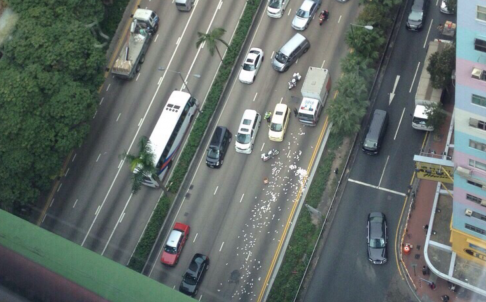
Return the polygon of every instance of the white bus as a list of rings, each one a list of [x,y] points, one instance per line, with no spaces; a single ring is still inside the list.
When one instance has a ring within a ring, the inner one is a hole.
[[[149,145],[154,155],[154,165],[157,169],[158,180],[148,176],[144,176],[142,183],[147,186],[158,188],[167,171],[170,167],[188,129],[194,115],[197,109],[197,100],[191,97],[189,93],[178,91],[173,91],[152,133],[149,138]]]

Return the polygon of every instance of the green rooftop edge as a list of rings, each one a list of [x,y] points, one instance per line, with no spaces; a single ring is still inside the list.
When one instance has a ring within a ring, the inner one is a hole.
[[[0,210],[0,245],[12,250],[75,283],[110,301],[174,301],[189,302],[194,300],[158,282],[136,272],[126,267],[59,236],[23,220],[7,212]]]

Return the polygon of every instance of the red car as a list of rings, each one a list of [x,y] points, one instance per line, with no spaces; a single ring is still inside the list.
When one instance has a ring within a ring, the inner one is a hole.
[[[176,222],[174,227],[170,234],[161,257],[161,263],[168,265],[173,266],[177,263],[182,250],[187,239],[189,234],[190,228],[189,226],[181,223]]]

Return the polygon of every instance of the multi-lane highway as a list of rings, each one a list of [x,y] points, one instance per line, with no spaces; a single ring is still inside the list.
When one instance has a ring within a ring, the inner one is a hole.
[[[304,128],[292,115],[285,139],[282,143],[271,142],[268,138],[268,125],[264,120],[257,136],[253,153],[249,155],[236,153],[234,149],[234,138],[221,169],[215,170],[206,167],[204,160],[204,150],[208,142],[206,138],[186,184],[164,231],[158,243],[147,274],[169,286],[177,288],[190,260],[195,253],[203,253],[210,257],[209,270],[196,298],[206,301],[218,301],[239,300],[248,301],[261,299],[282,242],[290,220],[295,213],[301,184],[315,160],[320,141],[326,129],[325,116],[321,117],[318,128]],[[303,35],[309,39],[312,47],[286,73],[280,74],[272,69],[271,60],[277,50],[296,33],[290,26],[295,12],[300,5],[301,1],[291,1],[282,19],[270,19],[263,10],[257,17],[254,30],[245,48],[245,52],[252,47],[262,48],[265,53],[265,61],[253,85],[244,85],[237,80],[237,72],[230,80],[230,85],[222,103],[222,109],[215,117],[209,135],[217,124],[226,127],[236,135],[243,112],[247,109],[253,109],[261,113],[272,111],[277,103],[284,103],[294,108],[300,104],[291,98],[299,96],[300,84],[296,89],[288,91],[287,83],[295,71],[304,76],[309,66],[329,68],[333,79],[339,78],[339,58],[346,51],[343,39],[343,34],[356,14],[358,2],[342,4],[332,1],[325,1],[320,9],[332,10],[332,18],[321,27],[315,19]],[[175,221],[191,225],[191,234],[177,266],[172,268],[160,265],[161,250],[172,226]],[[264,163],[260,158],[260,153],[276,147],[281,152],[277,158]],[[267,185],[262,181],[266,176],[270,180]]]
[[[180,89],[182,85],[179,75],[170,71],[161,71],[159,67],[183,73],[192,93],[200,102],[204,100],[217,71],[220,61],[218,56],[211,57],[206,48],[196,49],[197,31],[205,32],[216,27],[224,27],[227,31],[223,39],[230,41],[245,5],[245,1],[231,2],[197,2],[191,12],[185,13],[177,11],[174,3],[163,1],[142,1],[140,7],[154,10],[160,17],[160,25],[149,49],[141,71],[137,77],[131,81],[121,81],[109,75],[101,90],[99,108],[94,118],[90,135],[82,147],[75,151],[66,173],[42,223],[43,227],[83,246],[123,264],[128,262],[162,192],[145,187],[135,195],[131,194],[131,174],[127,163],[122,164],[120,155],[126,151],[136,154],[138,150],[137,142],[142,135],[149,136],[171,92],[175,89]],[[201,78],[194,78],[191,74],[200,74]]]
[[[446,20],[454,20],[453,16],[446,16],[439,13],[439,7],[431,5],[424,30],[420,32],[410,32],[405,29],[405,24],[411,2],[405,11],[404,20],[398,24],[400,28],[396,39],[392,44],[392,54],[373,109],[386,110],[391,116],[383,147],[378,156],[369,156],[361,152],[359,141],[354,151],[355,155],[350,171],[346,177],[345,188],[335,217],[328,234],[311,282],[304,300],[310,301],[413,301],[407,297],[410,293],[405,286],[403,272],[399,272],[395,250],[400,240],[396,238],[398,225],[401,217],[407,191],[414,169],[413,155],[419,153],[426,133],[411,128],[411,117],[414,107],[414,99],[418,81],[429,41],[439,37],[435,27],[440,23],[444,24]],[[388,262],[384,265],[372,265],[368,259],[366,245],[367,230],[366,226],[368,212],[382,211],[388,218]],[[390,95],[399,76],[398,83],[394,96],[390,104]]]

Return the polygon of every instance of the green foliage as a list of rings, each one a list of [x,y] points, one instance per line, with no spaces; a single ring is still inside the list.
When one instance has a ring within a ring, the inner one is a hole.
[[[445,0],[446,5],[447,9],[453,13],[454,14],[458,13],[457,12],[457,0]]]
[[[428,127],[432,126],[434,129],[438,131],[445,121],[447,116],[448,112],[443,109],[443,107],[442,103],[433,103],[425,106],[425,114],[426,114],[428,118],[426,121],[426,126]]]
[[[393,25],[393,21],[390,17],[390,9],[382,4],[375,2],[371,2],[365,6],[363,10],[360,14],[357,19],[359,24],[367,25],[371,25],[376,29],[385,30],[389,28]]]
[[[365,58],[369,58],[373,60],[377,60],[384,44],[386,40],[383,34],[383,31],[377,27],[373,27],[373,31],[360,26],[366,26],[364,25],[357,26],[352,24],[346,34],[345,39],[348,46]]]
[[[128,0],[117,0],[113,1],[113,5],[105,6],[103,21],[99,23],[104,33],[110,37],[110,39],[113,37],[118,27],[123,16],[125,10],[127,6],[130,1]]]
[[[353,52],[347,54],[341,61],[341,68],[343,73],[346,74],[357,73],[361,76],[368,82],[372,80],[376,72],[373,68],[369,68],[374,64],[374,61],[366,57],[362,57],[358,52]]]
[[[57,178],[64,159],[73,148],[80,146],[89,131],[89,124],[96,109],[97,101],[97,90],[103,78],[102,73],[105,62],[104,52],[92,46],[99,43],[85,25],[100,20],[103,16],[103,7],[99,0],[68,0],[61,3],[50,0],[8,0],[8,5],[19,17],[11,36],[2,46],[3,57],[0,61],[0,105],[2,116],[0,120],[0,168],[5,172],[0,175],[0,208],[9,209],[15,203],[25,204],[34,201],[42,191],[49,189],[53,178]]]
[[[128,267],[138,272],[141,272],[145,264],[156,239],[170,208],[171,204],[171,200],[167,197],[163,196],[159,201],[155,210],[139,243],[136,248],[132,258],[130,260]]]
[[[215,55],[214,54],[214,50],[216,50],[221,59],[222,60],[223,60],[222,56],[217,46],[216,42],[218,41],[229,47],[228,43],[224,41],[224,40],[220,38],[223,36],[226,31],[225,29],[221,28],[216,28],[206,34],[204,33],[198,32],[198,39],[196,43],[196,48],[199,48],[201,44],[206,43],[211,56]]]
[[[395,7],[399,4],[402,3],[402,0],[360,0],[360,3],[363,4],[369,5],[370,4],[376,4],[381,6],[387,9],[390,9]]]
[[[137,193],[140,189],[142,185],[143,178],[147,175],[151,175],[155,179],[157,178],[156,174],[157,170],[153,163],[154,161],[154,155],[151,149],[149,140],[146,136],[142,136],[139,141],[138,145],[139,149],[138,155],[134,155],[125,153],[120,156],[126,158],[130,165],[130,170],[135,173],[132,173],[132,192]]]
[[[427,67],[427,71],[431,74],[431,79],[432,87],[438,89],[442,89],[447,88],[450,84],[452,80],[452,73],[455,68],[455,47],[452,43],[451,46],[444,49],[440,52],[437,52],[431,55],[429,59],[429,64]]]

